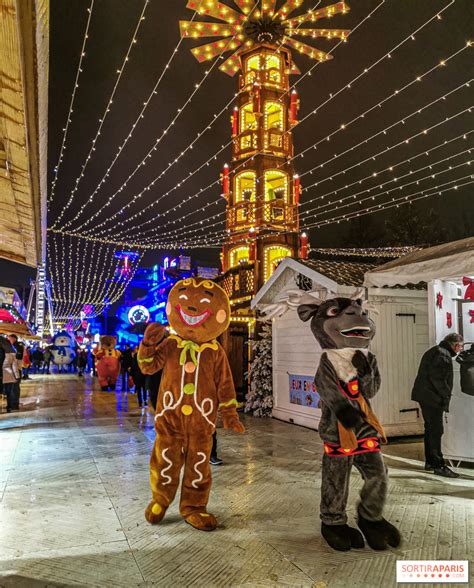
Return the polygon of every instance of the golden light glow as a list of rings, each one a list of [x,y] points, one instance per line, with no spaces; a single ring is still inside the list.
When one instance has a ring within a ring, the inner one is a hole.
[[[286,203],[288,202],[289,186],[289,181],[288,174],[279,170],[267,170],[264,175],[265,199],[266,202],[271,202],[277,199],[282,199]]]
[[[224,51],[231,50],[235,52],[219,66],[220,70],[233,77],[240,68],[240,53],[243,49],[249,49],[255,45],[253,38],[247,37],[244,24],[249,21],[254,22],[262,17],[269,18],[282,24],[285,35],[277,44],[284,45],[320,62],[326,61],[332,58],[330,54],[294,39],[293,37],[298,35],[314,39],[321,38],[346,40],[351,31],[344,29],[299,29],[301,24],[307,22],[313,23],[321,19],[347,13],[350,8],[343,1],[315,10],[309,10],[303,15],[291,19],[286,18],[303,4],[303,0],[288,0],[275,12],[276,0],[234,0],[234,4],[239,8],[240,12],[217,0],[189,0],[186,7],[196,11],[201,15],[210,17],[226,23],[180,21],[181,38],[198,38],[214,36],[224,37],[223,41],[208,44],[191,50],[194,56],[201,62],[221,56]],[[262,71],[266,72],[266,83],[281,84],[282,70],[278,56],[268,57],[268,63],[257,64],[259,58],[255,58],[255,66],[247,66],[246,84],[252,84]],[[298,68],[292,63],[291,73],[299,73]]]
[[[239,263],[248,262],[249,260],[249,246],[239,246],[229,251],[229,261],[230,267],[235,267],[239,265]]]
[[[292,251],[289,247],[277,245],[266,246],[264,252],[264,270],[265,282],[269,279],[276,268],[279,262],[283,259],[292,255]]]

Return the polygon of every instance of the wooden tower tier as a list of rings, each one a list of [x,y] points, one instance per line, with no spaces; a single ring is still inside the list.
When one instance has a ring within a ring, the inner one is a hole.
[[[295,175],[292,161],[293,153],[292,126],[297,122],[298,100],[296,92],[290,92],[289,76],[293,68],[291,54],[287,49],[266,43],[260,43],[240,55],[242,72],[239,82],[239,90],[232,118],[233,155],[231,164],[225,166],[222,176],[224,195],[227,201],[227,238],[223,247],[223,269],[226,271],[244,264],[253,264],[254,270],[253,288],[255,293],[271,275],[277,264],[286,256],[298,256],[299,230],[298,206],[300,190],[299,178]]]

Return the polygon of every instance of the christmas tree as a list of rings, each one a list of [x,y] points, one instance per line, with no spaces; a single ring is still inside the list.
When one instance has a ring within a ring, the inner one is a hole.
[[[273,404],[272,387],[272,332],[271,323],[263,324],[259,340],[253,344],[253,360],[250,366],[250,391],[247,397],[245,412],[252,412],[255,417],[266,417],[271,416]]]

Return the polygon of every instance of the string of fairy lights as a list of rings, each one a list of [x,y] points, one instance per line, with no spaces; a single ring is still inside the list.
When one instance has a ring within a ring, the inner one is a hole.
[[[234,101],[234,96],[229,100],[219,112],[214,114],[212,119],[198,132],[196,136],[180,154],[175,157],[145,188],[133,196],[131,200],[124,205],[116,212],[103,221],[83,233],[87,235],[97,232],[97,229],[113,221],[120,216],[138,200],[142,198],[165,174],[185,156],[187,152],[193,149],[195,144],[210,130],[223,113],[227,111],[229,107]],[[170,190],[157,199],[153,201],[144,208],[143,212],[156,205],[162,199],[181,187],[186,182],[201,170],[210,165],[211,161],[216,161],[218,156],[221,153],[232,144],[232,139],[225,144],[207,160],[183,178]],[[138,213],[123,220],[122,222],[130,222],[139,215]],[[247,20],[251,15],[257,5],[254,5],[246,16]],[[311,10],[314,11],[320,4],[322,0],[318,0]],[[274,55],[278,52],[283,43],[281,41],[274,51]],[[112,201],[118,193],[114,193],[108,200]],[[82,225],[76,229],[81,230]],[[98,233],[102,234],[107,231]],[[299,28],[299,24],[295,29]]]
[[[139,266],[141,255],[135,260],[131,259],[131,263],[126,273],[120,272],[120,260],[116,256],[116,247],[71,236],[58,234],[52,236],[52,246],[48,250],[49,267],[56,273],[52,276],[53,302],[55,309],[55,320],[59,317],[79,317],[85,306],[89,306],[91,310],[88,314],[88,318],[92,318],[102,312],[106,306],[117,301],[122,295]],[[70,256],[65,263],[65,256],[60,253],[67,249],[75,249],[76,254],[81,251],[83,257],[95,259],[97,263],[87,272],[80,272],[75,265],[74,257]],[[60,263],[55,263],[55,258],[59,255]]]
[[[456,154],[445,158],[434,163],[415,170],[411,170],[406,174],[392,179],[384,184],[397,183],[396,187],[363,198],[359,196],[368,193],[378,188],[379,189],[385,185],[376,186],[347,196],[336,201],[332,201],[300,213],[300,222],[306,226],[308,220],[347,207],[358,205],[367,200],[374,200],[377,198],[388,195],[394,191],[402,190],[414,184],[418,184],[423,181],[433,179],[442,174],[450,172],[464,166],[470,166],[472,163],[472,158],[457,165],[450,165],[445,169],[435,172],[431,172],[427,175],[404,184],[397,184],[401,178],[409,176],[414,176],[426,169],[453,159],[462,155],[471,154],[472,149],[468,149]],[[226,235],[224,230],[213,234],[209,234],[209,227],[207,227],[207,242],[214,242],[211,241]],[[162,247],[166,245],[169,247],[177,242],[176,239],[182,239],[183,235],[176,235],[175,237],[160,243]],[[322,210],[326,207],[330,206],[337,201],[337,206],[328,210]],[[213,225],[222,224],[221,220]],[[183,238],[189,237],[189,232]],[[196,232],[203,229],[195,229]],[[348,201],[347,205],[342,203]]]
[[[421,152],[380,170],[375,171],[364,177],[335,190],[328,192],[301,204],[302,207],[319,199],[323,199],[330,195],[338,193],[355,185],[359,185],[368,180],[372,180],[387,171],[392,171],[398,167],[407,163],[411,163],[414,160],[422,156],[426,157],[432,152],[461,139],[467,140],[468,136],[472,134],[474,131],[470,129],[467,133],[463,133],[449,140],[445,140],[441,143],[427,150],[425,149]],[[329,180],[333,181],[335,177],[346,173],[348,170],[358,166],[365,162],[376,159],[380,154],[379,152],[349,167],[316,182],[304,188],[306,191],[310,188],[321,184]],[[213,215],[205,217],[207,221],[222,217],[227,213],[224,210]],[[186,224],[187,230],[191,227],[201,225],[200,231],[205,220],[201,220]],[[166,235],[177,236],[181,229],[175,229],[166,233]],[[144,242],[150,242],[150,238],[146,238]],[[188,231],[193,234],[197,229]],[[416,173],[411,170],[410,173]],[[383,153],[387,153],[384,149]],[[443,161],[450,158],[445,158]]]
[[[85,174],[85,171],[96,149],[96,144],[100,136],[104,124],[112,107],[113,101],[118,87],[124,71],[129,60],[132,49],[137,42],[137,37],[141,26],[145,18],[146,10],[149,4],[150,0],[145,0],[143,7],[140,14],[130,42],[121,65],[117,70],[117,76],[110,96],[108,100],[104,111],[102,115],[99,119],[99,125],[83,164],[82,164],[80,172],[74,183],[74,186],[65,205],[62,209],[56,220],[52,226],[55,227],[59,225],[64,215],[72,203],[75,195],[79,188],[81,181]]]
[[[72,121],[73,108],[75,100],[76,92],[79,87],[79,79],[82,72],[82,63],[85,56],[86,55],[85,50],[87,42],[90,24],[95,0],[91,0],[89,7],[87,10],[88,15],[80,53],[79,60],[72,93],[65,125],[63,129],[63,134],[58,159],[57,163],[54,169],[53,179],[50,192],[48,199],[48,205],[54,200],[56,185],[58,180],[59,170],[63,161],[64,153],[66,149],[66,144],[69,127]]]
[[[431,169],[435,166],[463,155],[472,153],[472,149],[466,149],[453,155],[448,156],[444,158],[415,170],[411,169],[409,172],[393,178],[383,183],[361,191],[338,200],[340,202],[350,199],[355,200],[359,195],[368,193],[376,189],[380,189],[385,185],[393,182],[397,183],[401,179],[408,176],[413,176],[422,171],[427,169]],[[392,171],[397,167],[421,156],[426,156],[426,151],[422,152],[394,165],[373,173],[351,184],[347,185],[343,188],[322,194],[308,201],[301,204],[301,207],[306,206],[312,202],[325,199],[329,195],[335,194],[352,186],[374,178],[386,171]],[[221,220],[203,227],[204,220],[193,224],[202,225],[196,229],[186,230],[185,236],[191,235],[201,231],[207,231],[212,227],[225,222]],[[300,218],[302,222],[304,219],[305,215],[309,215],[313,210],[320,210],[322,207],[329,206],[333,201],[326,204],[319,205],[315,208],[307,211],[300,212]],[[163,236],[175,240],[181,237],[181,231],[184,229],[176,229]],[[218,213],[218,215],[213,215],[213,218],[220,216],[226,213]],[[471,131],[463,136],[467,137],[474,131]],[[439,149],[440,145],[431,149]],[[443,171],[451,171],[451,167]],[[434,177],[431,173],[428,177]],[[402,188],[397,185],[397,189]],[[444,142],[442,146],[447,145]],[[153,242],[145,240],[144,242]]]
[[[233,142],[229,141],[226,145],[223,145],[219,151],[213,155],[205,162],[186,177],[177,182],[175,186],[150,203],[135,214],[120,222],[122,223],[129,222],[142,215],[149,209],[155,206],[164,198],[173,192],[178,189],[196,173],[205,167],[210,165],[211,161],[216,160],[218,155]],[[113,215],[94,227],[94,231],[115,219],[121,214],[123,210],[127,208],[139,199],[154,186],[159,177],[156,177],[144,188],[132,198],[133,199]],[[352,33],[364,23],[384,4],[386,0],[382,0],[368,15],[361,20],[351,32]],[[199,195],[220,182],[216,180],[199,192]],[[191,196],[180,203],[177,208],[191,199]],[[229,106],[233,100],[233,97],[224,108],[219,115]],[[113,227],[104,232],[116,231],[116,227]],[[339,43],[329,51],[328,54],[335,50]],[[167,214],[175,209],[170,208],[167,210]],[[320,63],[319,61],[312,67],[317,67]],[[215,115],[215,121],[219,116]],[[278,50],[278,47],[274,52],[275,54]],[[78,227],[77,230],[79,230],[83,227]],[[207,129],[211,128],[207,125]],[[151,218],[149,222],[153,222]]]
[[[441,10],[431,17],[422,25],[417,28],[404,38],[404,40],[393,47],[371,65],[345,85],[335,93],[330,94],[329,98],[309,113],[304,120],[313,115],[317,114],[322,107],[326,105],[338,95],[342,92],[350,89],[355,82],[377,65],[386,59],[391,58],[393,53],[407,42],[423,28],[435,20],[438,20]],[[166,211],[159,213],[143,222],[135,225],[132,230],[141,232],[143,227],[149,224],[154,223],[159,219],[177,210],[190,201],[196,198],[200,198],[204,192],[219,184],[218,179],[183,199],[173,207],[168,207]],[[147,210],[158,203],[164,198],[180,187],[182,180],[179,180],[175,186],[163,194],[147,206],[128,218],[118,222],[119,226],[131,221],[145,214]],[[173,223],[179,222],[190,216],[199,212],[202,208],[197,208],[188,215],[182,216]],[[199,170],[208,165],[216,157],[216,153],[197,169]],[[113,230],[115,234],[119,234],[116,226],[98,234],[110,233]],[[166,223],[154,230],[158,231],[167,226]],[[244,163],[235,168],[236,173]],[[325,137],[320,141],[327,141],[329,137]],[[106,224],[106,220],[95,228]],[[219,199],[215,199],[215,204],[222,201]],[[442,10],[445,11],[452,3],[452,2]],[[373,109],[379,108],[378,103]],[[146,190],[152,186],[148,185],[145,189]],[[441,64],[437,64],[436,68],[441,66]],[[309,149],[315,148],[313,144]],[[467,47],[463,47],[460,51],[464,50]],[[123,233],[127,235],[130,231]],[[299,123],[292,127],[295,128]],[[294,156],[294,159],[299,156]]]
[[[194,89],[180,108],[178,108],[175,115],[171,121],[154,143],[145,156],[128,176],[122,184],[104,203],[104,207],[108,207],[117,196],[126,188],[128,184],[141,168],[145,166],[157,150],[159,145],[164,139],[195,96],[199,91],[206,80],[218,64],[224,53],[227,49],[233,43],[237,33],[230,40],[225,42],[219,51],[219,58],[205,73],[202,79],[194,85]],[[102,208],[91,215],[75,229],[80,230],[89,225],[96,218],[101,214],[103,209]],[[66,227],[72,225],[74,221],[76,217],[64,225]],[[257,6],[256,4],[247,17],[250,16]],[[92,199],[96,192],[94,192],[89,199]],[[106,180],[108,176],[106,174],[103,179]]]
[[[415,79],[391,93],[385,98],[355,117],[347,123],[343,123],[334,131],[316,142],[288,160],[289,162],[302,156],[307,152],[315,148],[322,143],[329,140],[338,133],[346,129],[356,121],[364,119],[366,115],[375,110],[389,100],[399,95],[414,84],[422,80],[425,76],[441,67],[445,67],[450,60],[472,45],[469,43],[459,50],[421,75],[416,76]],[[409,114],[367,138],[365,138],[356,145],[339,154],[335,154],[329,161],[332,162],[339,157],[361,146],[366,144],[373,139],[387,133],[391,129],[400,124],[404,124],[411,118],[419,115],[425,110],[450,96],[461,89],[469,86],[472,81],[472,79],[458,86],[440,97]],[[183,216],[178,219],[169,221],[157,227],[143,231],[143,228],[146,224],[150,224],[150,219],[136,226],[143,234],[150,232],[154,233],[160,232],[167,226],[178,223],[181,224],[184,219],[197,212],[193,211],[188,214]],[[317,165],[314,169],[323,167],[327,161]],[[175,209],[179,208],[186,200],[176,206]],[[302,177],[311,171],[309,170],[300,176]],[[428,130],[424,128],[423,133],[427,134]],[[275,167],[282,167],[286,162]],[[194,197],[197,194],[193,194],[188,200]],[[262,179],[261,175],[257,180]],[[220,202],[218,199],[213,202]],[[167,211],[169,213],[171,209]]]
[[[202,202],[204,193],[220,183],[219,178],[152,216],[147,213],[165,198],[179,189],[199,172],[213,163],[230,144],[231,140],[205,161],[177,181],[175,185],[132,214],[126,214],[178,163],[213,126],[216,120],[226,112],[234,97],[229,101],[180,153],[165,166],[154,179],[111,214],[109,208],[118,196],[124,193],[130,182],[147,164],[163,141],[172,134],[174,125],[215,66],[221,62],[225,50],[216,52],[218,58],[211,66],[142,160],[114,192],[103,200],[101,208],[90,215],[90,206],[110,176],[110,172],[134,133],[154,93],[152,93],[98,185],[69,220],[63,222],[66,212],[77,199],[81,180],[92,157],[105,120],[110,110],[120,78],[136,39],[142,19],[140,17],[125,58],[95,136],[75,184],[49,233],[51,244],[48,248],[48,258],[52,282],[56,317],[77,319],[84,305],[94,306],[94,312],[101,313],[106,306],[119,298],[138,267],[143,252],[147,250],[220,246],[229,231],[213,229],[224,223],[225,210],[209,215],[211,206],[222,206],[221,196],[211,202]],[[457,117],[471,112],[472,106],[452,115],[444,116],[442,120],[384,148],[375,154],[301,188],[301,193],[306,194],[318,186],[319,195],[300,203],[300,218],[305,230],[345,221],[430,197],[451,192],[472,183],[472,173],[412,192],[408,188],[438,181],[438,177],[472,165],[472,158],[457,164],[454,160],[471,154],[471,149],[465,149],[403,172],[380,183],[379,175],[390,172],[423,156],[428,157],[437,150],[458,140],[470,138],[474,130],[469,130],[452,138],[334,190],[321,194],[319,188],[323,182],[331,181],[357,167],[440,127]],[[343,121],[329,134],[288,159],[286,163],[298,160],[379,109],[388,101],[393,99],[451,61],[473,45],[469,40],[464,46],[347,122]],[[390,132],[399,125],[404,125],[434,106],[469,87],[473,80],[465,82],[354,145],[301,173],[299,177],[309,176],[347,154]],[[303,117],[284,133],[292,133],[294,129],[316,114],[342,93],[351,90],[353,85],[386,59],[392,59],[397,50],[410,40],[416,41],[418,32],[435,20],[442,20],[442,13],[455,3],[451,0],[448,4],[391,49]],[[60,163],[63,159],[74,102],[94,0],[91,0],[84,43],[56,170],[54,175],[50,200],[54,198]],[[118,247],[125,247],[140,252],[127,280],[113,280],[120,262],[114,257]],[[91,260],[89,272],[74,272],[71,259],[66,259],[66,251],[75,251],[70,258]],[[372,180],[377,181],[376,185],[344,195],[340,193]],[[322,62],[318,61],[289,88],[289,93]],[[180,214],[181,208],[193,200],[198,204],[185,214]],[[387,0],[383,1],[351,31],[360,27]],[[183,39],[181,38],[162,74],[164,76]],[[193,215],[205,215],[202,219],[183,225]],[[270,238],[272,231],[264,235],[258,234],[257,239]],[[243,162],[233,168],[234,174],[243,166]],[[342,39],[329,52],[333,51],[346,39]],[[150,0],[145,0],[142,17]],[[146,214],[145,221],[133,222]],[[324,203],[308,208],[314,201]],[[179,218],[168,218],[176,212]],[[233,43],[235,35],[225,43]],[[263,174],[256,181],[262,180]]]

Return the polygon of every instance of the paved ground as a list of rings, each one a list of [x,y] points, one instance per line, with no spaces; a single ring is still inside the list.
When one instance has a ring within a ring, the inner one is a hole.
[[[221,523],[214,533],[200,533],[182,522],[174,505],[161,526],[152,528],[143,518],[143,511],[149,499],[148,459],[154,437],[152,415],[137,407],[135,395],[94,391],[89,377],[84,382],[73,376],[40,376],[23,386],[21,413],[0,414],[0,586],[30,587],[49,586],[166,586],[221,586],[386,587],[395,586],[395,563],[397,559],[468,559],[474,552],[474,471],[461,469],[462,479],[446,480],[423,472],[421,443],[389,445],[385,452],[390,470],[390,492],[385,516],[400,528],[404,539],[401,548],[380,553],[367,549],[342,554],[332,551],[320,538],[318,514],[321,446],[316,432],[272,420],[244,419],[249,432],[243,437],[219,430],[220,451],[226,465],[214,469],[214,483],[210,507]],[[354,472],[349,502],[351,518],[362,481]]]

